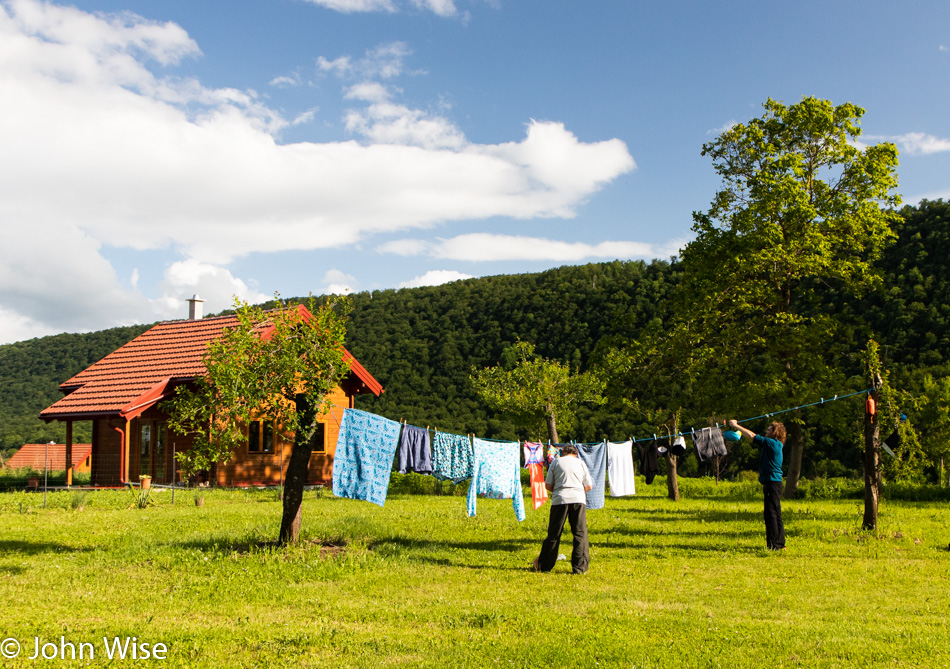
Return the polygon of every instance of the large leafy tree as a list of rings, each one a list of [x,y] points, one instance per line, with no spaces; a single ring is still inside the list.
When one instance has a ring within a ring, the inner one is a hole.
[[[504,351],[502,365],[473,370],[472,381],[478,393],[492,408],[508,415],[523,428],[540,433],[543,426],[546,426],[549,439],[555,443],[560,441],[558,427],[569,429],[574,423],[576,409],[580,403],[603,404],[604,382],[589,372],[572,371],[567,364],[541,357],[535,353],[534,344],[520,341]]]
[[[329,393],[339,385],[349,369],[343,345],[348,302],[342,298],[319,306],[311,296],[309,309],[299,306],[282,306],[270,311],[241,302],[236,304],[237,323],[209,345],[203,360],[208,373],[192,387],[181,386],[166,406],[170,414],[169,426],[179,432],[194,434],[194,448],[177,455],[186,471],[207,470],[213,463],[229,461],[238,447],[247,441],[246,427],[251,420],[267,418],[294,436],[284,486],[283,513],[279,536],[280,543],[296,542],[300,530],[303,490],[307,477],[313,437],[318,425],[318,418],[330,408]]]
[[[684,272],[679,310],[679,351],[688,361],[707,397],[722,403],[726,411],[794,405],[817,394],[835,376],[836,354],[846,343],[837,340],[837,318],[822,309],[822,292],[829,287],[855,296],[880,282],[873,265],[894,235],[890,227],[898,217],[890,207],[897,205],[897,150],[893,144],[859,145],[861,108],[849,103],[836,106],[829,101],[808,97],[793,106],[769,99],[762,117],[733,126],[702,147],[723,182],[708,211],[693,213],[695,238],[682,252]],[[803,448],[800,417],[793,417],[789,426],[789,469],[785,495],[794,498],[801,472]]]

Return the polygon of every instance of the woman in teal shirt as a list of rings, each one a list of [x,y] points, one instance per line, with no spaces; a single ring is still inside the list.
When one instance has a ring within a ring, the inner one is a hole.
[[[781,512],[783,445],[786,438],[786,429],[782,423],[774,422],[769,425],[764,436],[755,433],[739,425],[735,419],[728,422],[731,429],[737,430],[744,436],[749,437],[759,449],[759,482],[763,485],[764,503],[764,517],[766,532],[766,541],[768,549],[777,551],[785,549],[785,535]]]

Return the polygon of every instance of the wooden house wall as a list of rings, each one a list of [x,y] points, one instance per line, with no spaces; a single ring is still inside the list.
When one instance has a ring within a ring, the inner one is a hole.
[[[220,486],[247,485],[278,485],[284,481],[293,441],[293,435],[278,429],[275,436],[273,453],[262,453],[250,452],[246,443],[241,446],[232,461],[217,466],[215,481]],[[320,421],[324,423],[326,452],[311,454],[307,484],[329,483],[332,479],[332,469],[333,457],[339,435],[339,426],[345,408],[352,406],[352,397],[347,395],[342,389],[338,388],[330,396],[334,406],[331,410],[320,417]]]
[[[294,436],[277,430],[272,454],[249,452],[247,442],[240,447],[230,462],[218,464],[210,474],[210,479],[220,486],[249,485],[277,485],[284,481]],[[91,485],[121,485],[121,436],[113,427],[125,428],[125,421],[117,418],[101,418],[93,421],[92,460]],[[325,453],[314,452],[310,459],[308,484],[329,483],[332,479],[333,460],[344,409],[353,406],[353,396],[338,387],[330,396],[334,407],[319,419],[325,424]],[[147,471],[152,473],[154,483],[165,484],[181,480],[172,454],[188,450],[193,446],[191,435],[180,435],[169,430],[165,434],[164,465],[164,476],[158,476],[159,470],[156,466],[154,445]],[[141,468],[141,436],[143,424],[155,425],[166,420],[168,416],[155,406],[129,424],[129,481],[140,482]]]
[[[122,437],[113,427],[124,429],[125,421],[105,418],[93,420],[93,429],[91,459],[91,484],[95,486],[108,486],[121,485],[121,449]]]

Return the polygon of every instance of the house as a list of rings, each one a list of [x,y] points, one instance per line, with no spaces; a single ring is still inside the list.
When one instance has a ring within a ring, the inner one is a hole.
[[[175,466],[175,453],[192,448],[192,436],[177,434],[166,428],[167,416],[158,404],[173,395],[178,385],[191,383],[206,373],[202,359],[208,344],[221,336],[225,329],[238,323],[237,315],[200,318],[200,301],[196,296],[191,300],[190,319],[161,322],[60,385],[64,397],[41,412],[39,418],[66,422],[66,453],[72,453],[72,422],[83,420],[92,421],[91,485],[112,486],[139,481],[142,476],[151,475],[153,483],[169,483],[182,480]],[[248,439],[228,463],[218,463],[206,478],[217,485],[267,485],[283,483],[294,437],[264,419],[246,426]],[[332,479],[332,463],[344,408],[353,407],[356,394],[372,393],[379,397],[384,388],[348,351],[344,353],[350,364],[350,373],[331,394],[332,408],[319,418],[320,425],[314,437],[308,484],[326,482]],[[311,314],[302,305],[297,308],[305,318]],[[72,483],[69,470],[66,483]]]
[[[4,466],[9,469],[31,469],[35,471],[65,471],[67,468],[65,464],[66,444],[51,444],[25,444],[12,456],[8,459]],[[71,464],[74,472],[90,472],[90,467],[92,444],[72,444],[71,451]]]

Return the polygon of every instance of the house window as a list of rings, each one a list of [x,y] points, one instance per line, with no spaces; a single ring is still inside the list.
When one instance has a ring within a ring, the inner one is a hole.
[[[312,450],[312,453],[321,454],[326,454],[326,436],[325,423],[319,422],[317,427],[310,441]]]
[[[140,466],[140,476],[151,474],[152,424],[142,424],[140,432],[140,456],[139,460]]]
[[[248,453],[273,453],[274,449],[274,434],[272,421],[251,421],[248,427]]]

